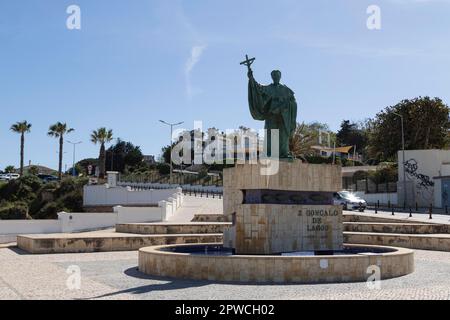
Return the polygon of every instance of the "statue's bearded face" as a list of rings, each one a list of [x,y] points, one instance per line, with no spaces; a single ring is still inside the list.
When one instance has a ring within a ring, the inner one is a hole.
[[[281,79],[281,72],[277,70],[273,70],[275,71],[272,71],[271,76],[273,80],[274,84],[279,84]]]

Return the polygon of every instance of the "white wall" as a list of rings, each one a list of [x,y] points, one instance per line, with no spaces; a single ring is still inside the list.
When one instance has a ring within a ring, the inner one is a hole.
[[[56,233],[61,232],[61,222],[58,220],[0,220],[0,243],[7,243],[16,241],[16,236],[19,234]]]
[[[223,187],[212,186],[192,185],[189,184],[185,185],[171,184],[149,183],[141,183],[123,182],[119,182],[118,185],[123,186],[141,187],[152,188],[162,189],[167,188],[171,189],[181,187],[184,191],[201,192],[201,191],[206,192],[211,192],[222,193],[223,191]]]
[[[166,220],[166,213],[165,208],[161,207],[128,207],[116,206],[113,211],[117,213],[117,223],[121,224],[126,223],[152,222],[158,222]]]
[[[129,188],[121,186],[112,188],[107,185],[90,185],[84,186],[83,195],[83,206],[112,206],[121,205],[125,206],[140,205],[156,205],[161,201],[166,199],[177,193],[181,193],[181,188],[164,189],[136,190],[132,189],[132,187],[137,188],[150,188],[149,184],[130,184]]]
[[[410,185],[407,196],[408,205],[415,205],[415,201],[421,206],[428,207],[432,202],[435,207],[442,207],[442,201],[441,180],[435,178],[448,175],[449,171],[448,163],[450,163],[450,150],[405,150],[405,159],[408,164],[406,172],[406,180]],[[403,170],[405,166],[399,165],[399,186],[401,186],[404,180]],[[403,152],[399,150],[398,154],[399,164],[404,164],[403,156]],[[403,203],[403,192],[399,191],[399,201]]]
[[[58,217],[61,222],[61,232],[66,233],[93,230],[111,227],[115,225],[117,221],[117,213],[68,213],[62,212],[58,213]]]
[[[46,233],[51,233],[60,232],[60,220],[0,220],[0,235],[17,234],[21,234]]]
[[[0,220],[0,243],[14,242],[17,235],[24,234],[39,234],[79,232],[113,227],[119,223],[158,222],[164,221],[176,214],[177,210],[182,206],[184,199],[182,192],[169,193],[169,190],[164,190],[164,195],[171,195],[164,200],[158,202],[158,207],[126,207],[116,206],[113,213],[70,213],[62,212],[58,213],[58,220]]]
[[[363,192],[355,192],[355,194],[359,197],[363,199],[369,204],[376,204],[379,200],[381,205],[386,205],[390,202],[393,205],[398,205],[398,198],[397,193],[381,193],[367,194]]]

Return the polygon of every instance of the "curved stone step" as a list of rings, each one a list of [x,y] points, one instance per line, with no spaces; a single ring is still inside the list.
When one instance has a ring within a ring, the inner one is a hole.
[[[372,214],[370,215],[366,213],[367,214],[353,213],[344,213],[343,216],[343,222],[357,222],[380,223],[388,223],[421,224],[436,224],[432,222],[423,222],[412,220],[410,220],[399,218],[392,217],[394,218],[379,216],[381,215]]]
[[[223,233],[226,226],[230,226],[232,223],[216,222],[199,222],[201,223],[193,222],[187,223],[140,223],[120,224],[116,225],[116,232],[126,233],[141,234],[198,234],[219,233]]]
[[[193,220],[192,218],[191,222],[227,222],[227,218],[225,215],[221,214],[195,214]]]
[[[344,242],[354,244],[361,244],[380,245],[424,250],[443,251],[450,252],[450,234],[431,234],[427,235],[415,234],[400,234],[378,233],[348,232],[344,232]]]
[[[17,244],[19,248],[29,253],[37,254],[60,253],[75,253],[98,252],[123,251],[130,251],[137,250],[143,247],[158,245],[173,244],[203,243],[222,242],[223,240],[222,234],[197,234],[157,235],[147,235],[116,233],[113,232],[109,233],[105,232],[101,233],[58,234],[34,235],[23,235],[17,236]]]
[[[383,223],[375,222],[377,223],[363,222],[344,222],[344,231],[353,232],[383,233],[410,234],[431,234],[448,233],[449,229],[448,225],[429,224],[415,223]]]

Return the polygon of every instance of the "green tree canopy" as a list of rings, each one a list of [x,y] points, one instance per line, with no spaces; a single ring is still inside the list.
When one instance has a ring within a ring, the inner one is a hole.
[[[4,172],[7,173],[15,173],[16,170],[14,166],[10,165],[6,167],[5,166]]]
[[[358,150],[362,150],[366,147],[367,141],[367,137],[364,128],[358,123],[352,122],[349,120],[344,120],[341,124],[341,129],[336,133],[337,143],[340,146],[356,146]]]
[[[139,146],[136,146],[130,142],[122,141],[119,137],[115,145],[111,146],[106,152],[106,166],[107,170],[114,169],[112,170],[124,173],[125,169],[130,168],[136,167],[141,165],[143,160],[143,154]]]
[[[321,140],[323,145],[326,145],[328,142],[328,134],[330,138],[330,144],[333,144],[336,138],[335,133],[331,132],[328,125],[322,123],[316,122],[307,124],[305,123],[298,123],[293,135],[290,140],[290,149],[292,153],[295,157],[303,158],[312,156],[314,153],[311,147],[320,144]]]
[[[375,118],[370,122],[368,151],[370,157],[382,160],[391,160],[396,159],[397,151],[402,149],[401,119],[399,115],[403,116],[404,120],[405,136],[405,149],[413,150],[418,149],[443,149],[449,145],[449,108],[440,98],[421,97],[410,100],[404,100],[394,106],[389,107],[377,114]]]

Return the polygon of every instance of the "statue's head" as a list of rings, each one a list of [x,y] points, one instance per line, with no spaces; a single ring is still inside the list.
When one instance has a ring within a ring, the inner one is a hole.
[[[281,79],[281,71],[277,70],[275,70],[271,72],[271,76],[273,80],[274,84],[279,84]]]

